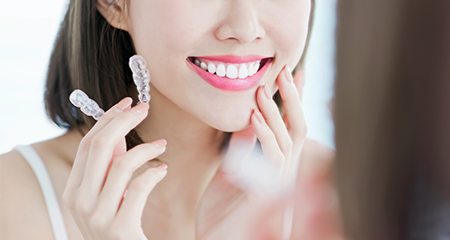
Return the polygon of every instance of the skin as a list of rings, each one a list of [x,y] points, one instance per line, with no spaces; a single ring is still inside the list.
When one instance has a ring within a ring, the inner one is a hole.
[[[218,239],[230,236],[229,228],[233,228],[234,239],[248,239],[252,237],[249,225],[236,226],[236,220],[246,216],[246,222],[251,223],[260,218],[260,209],[273,203],[273,198],[262,199],[256,192],[243,192],[228,181],[220,166],[223,156],[219,154],[218,144],[222,138],[221,131],[233,132],[232,143],[241,138],[248,142],[249,152],[257,138],[262,143],[263,153],[268,161],[273,161],[281,173],[289,166],[293,166],[301,159],[320,158],[329,159],[331,154],[321,154],[323,148],[305,141],[306,129],[301,106],[302,78],[301,73],[293,78],[285,67],[295,65],[300,59],[306,38],[310,6],[310,2],[306,0],[261,1],[257,0],[216,1],[180,0],[163,1],[157,0],[134,0],[126,3],[118,0],[113,8],[106,2],[99,0],[97,7],[111,25],[130,32],[138,53],[146,58],[152,79],[150,106],[143,104],[131,107],[130,98],[124,99],[106,113],[88,133],[83,137],[72,131],[55,140],[35,145],[41,155],[64,160],[64,179],[68,183],[57,187],[67,214],[73,217],[72,221],[84,239],[147,239]],[[213,88],[188,68],[185,62],[188,56],[225,55],[225,54],[244,55],[256,54],[275,57],[272,67],[268,69],[262,80],[271,96],[279,88],[286,111],[284,116],[280,115],[273,100],[265,97],[264,88],[257,87],[241,92],[228,92]],[[124,137],[127,132],[134,128],[138,131],[146,143],[126,152]],[[208,225],[215,217],[222,216],[224,205],[233,205],[231,212],[224,220],[213,225]],[[273,228],[280,229],[280,207],[273,223],[267,223]],[[161,147],[154,142],[163,138],[168,145]],[[236,201],[245,194],[249,196],[246,201]],[[237,144],[230,146],[229,154],[237,149]],[[122,199],[125,189],[129,190],[126,199]],[[66,150],[57,151],[64,145]],[[273,234],[279,236],[279,229]],[[259,111],[261,122],[257,116]]]
[[[260,2],[256,0],[250,1],[222,1],[216,2],[173,0],[169,1],[147,0],[135,0],[133,1],[118,1],[116,7],[109,7],[108,2],[98,1],[98,8],[111,25],[129,32],[139,54],[146,59],[151,76],[152,100],[149,115],[137,128],[146,142],[162,138],[168,141],[167,149],[160,158],[169,165],[168,179],[177,176],[171,181],[166,179],[160,188],[172,190],[151,199],[159,206],[167,206],[171,200],[180,195],[191,203],[186,209],[192,209],[192,203],[198,202],[202,189],[187,189],[180,184],[189,180],[195,186],[205,186],[217,168],[217,163],[218,147],[211,147],[211,143],[218,143],[221,138],[220,131],[235,132],[249,127],[252,112],[257,106],[257,87],[243,92],[227,92],[212,87],[186,66],[186,57],[191,56],[222,55],[226,54],[243,55],[255,54],[276,57],[273,66],[265,74],[262,83],[266,83],[272,95],[276,90],[275,80],[285,65],[295,66],[300,60],[307,36],[310,5],[309,0],[289,0]],[[161,128],[164,124],[170,128]]]
[[[144,210],[160,212],[164,207],[146,203],[147,197],[167,173],[167,165],[171,166],[171,162],[164,163],[158,167],[150,167],[130,181],[133,173],[150,159],[156,158],[165,151],[166,140],[142,144],[126,152],[125,134],[147,118],[149,104],[139,104],[129,110],[131,99],[126,97],[104,115],[81,141],[70,177],[63,196],[64,202],[72,211],[86,239],[147,238],[141,226],[141,219]],[[237,149],[236,138],[243,138],[254,142],[254,137],[249,137],[249,132],[261,140],[264,154],[281,169],[288,164],[299,159],[299,148],[305,138],[304,128],[295,128],[302,125],[303,120],[300,110],[300,98],[291,76],[286,70],[284,75],[279,77],[277,83],[285,101],[286,115],[293,128],[286,129],[280,114],[273,114],[277,109],[274,102],[265,97],[263,88],[258,89],[258,105],[264,109],[266,121],[261,113],[261,123],[254,114],[251,119],[253,128],[235,133],[232,137],[229,153]],[[221,172],[214,167],[216,173],[208,186],[200,204],[188,205],[185,199],[172,200],[165,212],[172,210],[173,214],[187,220],[195,219],[196,215],[186,216],[175,212],[173,206],[187,207],[196,210],[198,206],[200,211],[195,228],[199,239],[217,239],[226,235],[225,230],[235,225],[237,219],[247,218],[250,223],[251,216],[270,199],[261,200],[261,195],[251,192],[244,201],[238,201],[231,213],[227,213],[223,220],[223,207],[235,203],[234,199],[244,194],[227,181]],[[158,229],[152,229],[160,219],[149,217],[150,234],[158,239],[166,237],[155,235]],[[284,133],[291,142],[283,151],[277,144],[277,137],[283,136]],[[234,231],[235,239],[244,239],[250,234],[243,231]],[[158,199],[158,194],[173,189],[164,189],[161,183],[160,191],[151,195]],[[268,126],[275,123],[282,124],[276,133],[271,130],[277,126]],[[212,199],[231,199],[223,204],[222,200],[216,202]],[[291,138],[301,141],[294,147]],[[122,199],[125,189],[127,190],[127,197]],[[160,157],[161,161],[165,162],[166,158]],[[198,188],[203,186],[192,186],[192,189]],[[217,220],[218,215],[221,220]]]

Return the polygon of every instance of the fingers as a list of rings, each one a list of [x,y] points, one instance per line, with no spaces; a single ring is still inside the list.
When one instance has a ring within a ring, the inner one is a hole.
[[[134,128],[148,115],[148,103],[140,103],[131,109],[130,111],[122,112],[112,119],[92,137],[89,147],[89,152],[82,182],[78,193],[84,201],[82,204],[82,208],[92,209],[99,193],[109,165],[113,156],[113,152],[115,147],[119,141],[124,138],[129,131]]]
[[[273,132],[275,136],[279,146],[286,157],[288,158],[290,154],[292,147],[292,143],[291,138],[284,122],[281,115],[275,102],[272,98],[272,94],[268,90],[267,86],[263,86],[258,89],[257,95],[257,99],[258,105],[268,125]]]
[[[305,123],[302,105],[301,99],[299,93],[300,89],[298,90],[295,84],[292,76],[291,71],[287,65],[277,79],[277,84],[279,87],[280,94],[283,100],[283,108],[287,119],[289,123],[289,128],[288,130],[292,139],[294,143],[298,143],[304,140],[306,136],[307,132],[306,123]],[[300,86],[301,81],[297,80]]]
[[[257,101],[259,109],[255,110],[252,119],[256,130],[255,131],[262,144],[264,154],[269,158],[281,161],[281,165],[280,171],[285,178],[295,175],[290,171],[296,171],[299,157],[306,134],[306,124],[304,120],[301,102],[301,98],[303,82],[302,74],[296,75],[295,82],[292,76],[291,71],[287,65],[279,74],[276,82],[278,86],[282,100],[284,114],[282,117],[279,112],[278,107],[272,98],[272,94],[263,88],[258,89],[257,94]]]
[[[91,137],[96,133],[113,118],[123,111],[127,111],[131,106],[132,100],[130,97],[126,97],[119,102],[108,110],[91,129],[83,138],[80,143],[73,165],[72,170],[65,188],[63,196],[66,202],[69,203],[69,206],[74,206],[74,202],[72,202],[74,198],[73,194],[77,194],[74,190],[78,188],[81,184],[83,174],[86,164],[90,141]]]
[[[133,73],[133,78],[138,90],[141,104],[131,108],[132,99],[128,97],[123,99],[105,113],[94,100],[90,99],[82,90],[75,90],[69,97],[72,104],[80,108],[82,112],[98,121],[83,138],[80,143],[72,171],[65,189],[63,197],[64,203],[72,210],[78,225],[84,228],[83,235],[93,239],[119,239],[130,239],[146,239],[142,232],[140,225],[129,225],[125,228],[123,223],[118,229],[115,224],[111,222],[122,200],[127,184],[135,171],[142,165],[164,152],[165,147],[158,146],[166,144],[165,140],[161,141],[157,141],[152,144],[142,144],[127,152],[125,135],[138,125],[148,115],[149,87],[150,76],[143,61],[143,57],[133,55],[129,63]],[[107,209],[107,204],[100,205],[99,203],[109,203],[113,206]],[[102,200],[98,202],[98,196],[102,196]],[[107,215],[105,209],[112,213]],[[130,226],[133,231],[130,235]],[[105,224],[107,219],[110,224]]]
[[[135,179],[130,181],[130,178],[139,166],[159,155],[165,150],[166,141],[162,139],[148,144],[141,144],[130,150],[117,161],[113,166],[107,182],[101,196],[95,208],[89,211],[77,208],[74,215],[76,216],[77,224],[84,227],[83,235],[94,236],[89,239],[147,239],[143,233],[141,227],[141,219],[145,204],[149,194],[157,183],[166,175],[167,167],[165,163],[161,164],[157,167],[148,168],[144,173],[138,175]]]
[[[265,156],[276,163],[281,164],[285,161],[285,157],[279,146],[273,131],[268,125],[265,120],[261,113],[258,109],[255,109],[252,115],[251,120],[254,127],[257,138],[260,140],[262,149]]]
[[[94,135],[112,119],[120,113],[126,111],[128,111],[131,107],[132,101],[133,101],[131,97],[125,97],[119,102],[108,110],[94,125],[86,135],[87,138],[91,138]]]
[[[286,184],[292,185],[296,177],[299,164],[301,151],[307,132],[306,124],[303,113],[302,100],[301,98],[303,90],[303,74],[297,74],[295,80],[291,74],[291,70],[287,64],[277,79],[277,83],[283,101],[282,101],[284,113],[283,120],[284,118],[293,144],[290,160],[285,164],[281,170],[286,180]]]
[[[135,171],[144,164],[160,155],[165,151],[167,142],[163,139],[150,143],[141,144],[131,149],[125,154],[115,159],[114,159],[104,187],[98,198],[98,205],[95,214],[103,216],[106,219],[112,219],[116,214],[122,200],[123,195],[132,176]]]
[[[137,226],[141,226],[141,222],[140,222],[144,208],[145,208],[146,202],[150,193],[159,182],[166,176],[167,172],[167,164],[163,164],[158,167],[154,168],[149,168],[143,173],[131,182],[128,188],[122,205],[117,214],[117,218],[122,219],[129,220],[131,219],[138,222],[132,224]]]

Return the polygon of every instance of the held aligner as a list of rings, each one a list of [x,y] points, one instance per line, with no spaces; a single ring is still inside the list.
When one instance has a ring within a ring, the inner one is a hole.
[[[146,63],[143,57],[139,55],[133,55],[129,60],[129,66],[133,73],[133,79],[135,84],[137,88],[139,101],[143,103],[147,103],[151,100],[150,91],[150,77],[149,72],[146,66]],[[94,100],[90,99],[86,93],[79,89],[76,89],[70,94],[69,99],[72,104],[77,107],[85,114],[92,117],[97,121],[105,112]]]
[[[104,114],[104,110],[100,108],[96,102],[88,97],[88,95],[81,90],[79,89],[75,89],[70,95],[69,99],[72,104],[77,107],[85,114],[89,116],[91,116],[96,120],[97,120]]]
[[[133,79],[135,84],[137,88],[139,101],[144,103],[148,103],[151,99],[151,97],[149,93],[150,89],[150,77],[149,72],[146,66],[146,62],[142,56],[138,55],[133,55],[129,60],[129,66],[131,69],[133,73]]]

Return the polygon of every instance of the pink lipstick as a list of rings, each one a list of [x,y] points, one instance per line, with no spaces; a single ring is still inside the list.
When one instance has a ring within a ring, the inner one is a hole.
[[[264,57],[252,55],[253,56],[240,56],[226,55],[224,56],[213,56],[191,57],[187,58],[187,65],[197,73],[201,78],[211,85],[219,89],[229,91],[244,91],[252,88],[257,85],[258,85],[267,69],[271,66],[273,57]],[[225,66],[229,67],[228,64],[234,65],[232,73],[226,70]],[[244,73],[241,72],[241,68],[245,68]],[[251,63],[255,63],[260,62],[256,66]],[[239,72],[238,74],[237,68],[239,68]]]

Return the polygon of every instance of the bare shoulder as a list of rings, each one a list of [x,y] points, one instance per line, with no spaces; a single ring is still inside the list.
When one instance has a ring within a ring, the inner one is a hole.
[[[51,231],[47,222],[46,215],[45,202],[41,194],[39,185],[29,165],[15,149],[0,155],[0,174],[1,178],[0,185],[0,192],[2,196],[0,198],[0,224],[4,230],[1,235],[0,239],[44,239],[48,238]]]
[[[0,155],[0,225],[2,228],[0,239],[50,239],[52,235],[52,231],[47,208],[41,188],[37,179],[31,167],[23,157],[15,148],[7,152]],[[41,158],[50,176],[52,182],[55,188],[59,188],[58,181],[63,182],[65,171],[61,168],[62,164],[62,154],[61,150],[68,141],[61,141],[68,137],[65,134],[58,137],[31,144]]]

